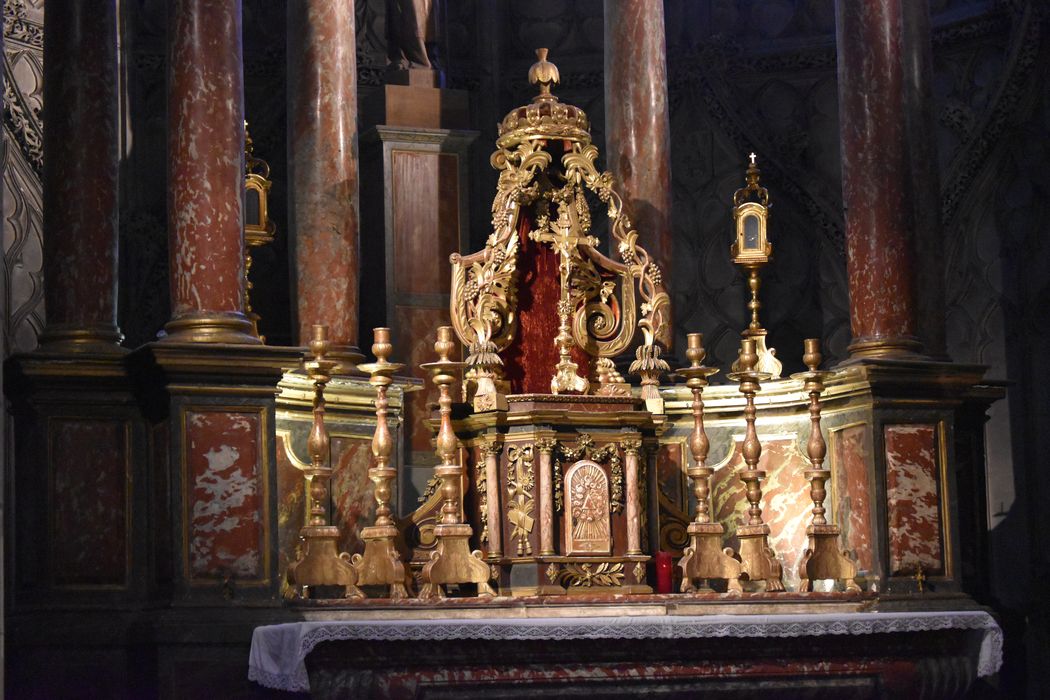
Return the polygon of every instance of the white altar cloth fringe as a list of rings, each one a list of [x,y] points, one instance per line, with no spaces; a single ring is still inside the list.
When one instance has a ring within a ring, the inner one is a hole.
[[[977,677],[995,674],[1001,666],[1003,634],[995,620],[985,611],[958,611],[954,612],[869,612],[861,613],[686,616],[682,615],[561,618],[360,620],[307,621],[257,627],[252,634],[248,678],[266,687],[297,692],[310,691],[305,659],[317,644],[328,641],[401,641],[474,639],[487,640],[655,639],[736,637],[790,637],[936,631],[951,629],[980,631],[982,635],[976,661]]]

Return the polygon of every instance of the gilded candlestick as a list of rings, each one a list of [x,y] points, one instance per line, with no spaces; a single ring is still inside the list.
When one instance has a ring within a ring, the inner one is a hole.
[[[818,370],[822,359],[819,339],[805,339],[803,360],[809,371],[792,375],[793,379],[801,380],[810,398],[809,409],[811,427],[810,436],[807,442],[807,451],[811,466],[804,474],[810,482],[810,495],[813,505],[811,524],[806,528],[809,544],[799,565],[800,591],[811,590],[813,580],[831,579],[843,581],[847,591],[860,591],[859,586],[855,583],[856,567],[851,558],[839,548],[840,528],[836,525],[828,523],[825,514],[826,483],[830,480],[831,474],[823,465],[827,450],[821,427],[821,408],[820,397],[824,388],[824,381],[832,373]]]
[[[305,550],[299,560],[289,565],[286,577],[291,591],[297,591],[301,597],[311,597],[311,590],[319,586],[342,586],[346,598],[364,597],[357,585],[357,575],[346,554],[338,552],[339,528],[328,523],[331,471],[330,462],[330,439],[324,420],[325,409],[324,390],[338,364],[328,356],[327,326],[314,325],[310,344],[311,358],[302,364],[314,384],[313,411],[313,423],[307,443],[311,458],[310,468],[304,470],[307,481],[307,521],[301,532]]]
[[[696,592],[695,580],[726,579],[729,593],[740,593],[742,589],[739,581],[741,566],[730,548],[722,549],[723,526],[710,518],[710,478],[714,471],[706,464],[709,448],[709,441],[704,428],[702,392],[708,384],[708,378],[719,370],[702,365],[706,354],[701,333],[691,333],[687,335],[688,344],[686,354],[692,365],[677,372],[686,378],[686,385],[692,392],[693,431],[690,436],[689,444],[694,463],[687,471],[692,480],[697,506],[696,516],[687,528],[691,544],[686,547],[679,565],[683,572],[681,592]]]
[[[744,413],[746,428],[742,451],[746,467],[739,475],[746,488],[746,495],[749,505],[747,523],[736,530],[740,541],[740,553],[743,571],[751,581],[765,580],[767,591],[783,591],[782,568],[768,542],[770,528],[763,522],[761,503],[762,497],[761,482],[767,474],[757,467],[761,456],[761,444],[757,434],[755,397],[760,388],[760,382],[769,379],[770,374],[754,370],[758,361],[755,339],[745,337],[742,341],[739,362],[740,371],[729,374],[731,380],[739,382],[739,389],[746,401]]]
[[[392,482],[396,476],[396,469],[389,464],[394,443],[388,424],[388,388],[395,373],[403,368],[402,364],[388,362],[392,351],[389,328],[375,328],[372,350],[377,362],[362,365],[358,368],[370,374],[369,383],[376,389],[376,426],[371,445],[373,463],[369,470],[369,477],[374,485],[374,496],[376,503],[375,524],[362,530],[361,537],[365,544],[364,555],[354,554],[352,561],[357,571],[359,585],[388,586],[390,599],[401,599],[407,596],[412,580],[407,573],[399,550],[398,533],[390,503]]]
[[[434,348],[439,357],[438,361],[420,365],[423,369],[431,373],[432,381],[439,389],[439,428],[436,440],[436,452],[441,464],[435,468],[435,475],[440,478],[443,501],[438,523],[434,529],[436,547],[421,573],[420,598],[443,598],[446,594],[446,586],[452,584],[476,584],[479,596],[488,597],[495,594],[490,584],[491,571],[480,550],[470,550],[470,539],[473,534],[472,526],[462,521],[462,485],[466,472],[457,459],[458,445],[451,421],[452,406],[451,387],[455,380],[454,372],[463,368],[465,363],[450,360],[450,355],[455,347],[450,326],[441,326],[438,331]]]

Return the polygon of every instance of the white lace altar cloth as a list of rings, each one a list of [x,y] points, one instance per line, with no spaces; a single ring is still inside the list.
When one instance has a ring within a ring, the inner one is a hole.
[[[401,641],[473,639],[497,640],[636,639],[787,637],[913,632],[954,629],[980,631],[980,642],[974,653],[978,677],[995,674],[1001,666],[1003,634],[995,620],[985,611],[957,611],[953,612],[886,612],[758,615],[646,616],[555,618],[364,620],[312,621],[261,626],[253,630],[248,679],[271,688],[299,692],[310,691],[305,659],[318,643],[329,641]]]

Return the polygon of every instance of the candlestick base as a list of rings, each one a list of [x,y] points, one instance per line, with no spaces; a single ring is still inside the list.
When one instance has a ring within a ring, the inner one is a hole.
[[[302,598],[310,598],[310,588],[322,586],[343,586],[345,598],[361,598],[365,596],[357,586],[357,573],[345,554],[339,554],[337,544],[340,534],[337,526],[306,526],[301,529],[301,535],[304,540],[304,553],[299,560],[289,565],[286,576],[290,589]]]
[[[489,565],[484,561],[480,550],[470,550],[469,541],[472,534],[472,527],[468,524],[437,524],[433,531],[438,542],[429,562],[423,566],[421,578],[423,584],[420,589],[419,599],[437,599],[446,598],[446,585],[473,583],[477,585],[478,597],[492,597],[496,594],[490,584],[491,572]]]
[[[361,538],[365,543],[365,550],[363,554],[356,554],[351,558],[357,577],[357,586],[389,586],[389,599],[400,600],[408,597],[411,586],[411,577],[407,574],[396,545],[397,528],[393,526],[372,526],[362,529]]]
[[[847,592],[860,592],[860,588],[855,581],[856,565],[839,547],[839,528],[834,525],[812,525],[807,528],[809,547],[805,550],[799,566],[800,591],[811,591],[813,580],[822,580],[829,579],[843,582]]]
[[[684,555],[679,564],[683,573],[680,591],[684,593],[694,593],[698,590],[693,581],[698,580],[724,579],[727,583],[727,595],[739,595],[743,592],[740,581],[741,569],[741,562],[736,559],[731,548],[722,548],[723,526],[718,523],[693,523],[689,524],[687,531],[690,537],[690,545],[684,549]]]
[[[767,524],[752,526],[743,526],[736,531],[740,541],[741,573],[747,575],[749,581],[754,582],[765,581],[765,591],[775,592],[785,590],[782,578],[782,566],[776,557],[768,542],[769,528]]]

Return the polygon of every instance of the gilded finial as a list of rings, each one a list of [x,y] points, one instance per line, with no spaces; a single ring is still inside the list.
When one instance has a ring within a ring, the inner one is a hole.
[[[746,186],[737,190],[734,194],[734,205],[738,206],[748,200],[750,196],[757,198],[763,206],[769,207],[769,199],[768,190],[764,187],[760,185],[759,181],[761,172],[757,165],[757,154],[752,151],[749,155],[749,164],[745,174]]]
[[[531,84],[539,84],[540,93],[535,100],[550,99],[555,99],[551,93],[551,86],[560,82],[560,75],[557,66],[547,60],[548,48],[541,48],[536,50],[538,61],[531,66],[528,75],[529,80]]]

